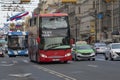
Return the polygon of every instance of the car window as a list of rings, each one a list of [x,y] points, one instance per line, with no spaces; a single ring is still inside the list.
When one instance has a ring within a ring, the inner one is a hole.
[[[89,46],[77,46],[76,48],[80,50],[87,49],[91,49],[91,47]]]
[[[93,47],[104,47],[108,46],[104,43],[97,43],[93,45],[95,46]]]
[[[120,49],[120,44],[113,44],[112,47],[112,49]]]

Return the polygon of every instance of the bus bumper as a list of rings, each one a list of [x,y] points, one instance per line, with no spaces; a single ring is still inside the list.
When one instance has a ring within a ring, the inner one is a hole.
[[[71,61],[72,60],[72,56],[68,56],[68,57],[56,58],[44,58],[42,57],[38,60],[41,62],[64,62]]]

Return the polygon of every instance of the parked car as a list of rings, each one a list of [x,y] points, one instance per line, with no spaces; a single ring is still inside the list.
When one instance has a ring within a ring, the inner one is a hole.
[[[120,43],[110,43],[108,46],[109,52],[108,52],[110,60],[120,60]]]
[[[72,56],[73,60],[77,61],[76,60],[86,59],[91,60],[95,60],[95,53],[92,47],[90,46],[92,45],[84,44],[75,44],[77,45],[73,45],[72,52]]]
[[[0,46],[0,57],[4,57],[4,54],[2,48]]]
[[[107,53],[108,51],[107,44],[103,43],[104,42],[100,42],[98,43],[94,43],[93,48],[94,49],[96,54],[103,54],[106,60],[108,59]]]

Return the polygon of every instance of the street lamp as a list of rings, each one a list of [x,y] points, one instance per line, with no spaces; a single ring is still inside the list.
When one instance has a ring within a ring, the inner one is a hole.
[[[78,41],[79,37],[79,35],[78,35],[80,30],[81,29],[77,26],[80,25],[80,21],[79,16],[75,16],[75,41]]]

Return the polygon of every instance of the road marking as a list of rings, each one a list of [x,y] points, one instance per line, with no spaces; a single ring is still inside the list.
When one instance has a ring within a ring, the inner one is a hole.
[[[1,61],[1,63],[8,63],[5,61]]]
[[[27,73],[23,74],[9,74],[9,76],[18,77],[27,77],[33,74],[31,73]]]
[[[15,61],[11,61],[15,64],[19,63],[18,62],[18,61],[13,60]]]
[[[22,60],[24,61],[22,62],[29,63],[29,61],[27,60]]]
[[[90,67],[98,67],[98,65],[87,65]]]
[[[98,58],[95,60],[100,61],[105,61],[107,60]]]
[[[0,66],[13,66],[15,64],[1,64]]]
[[[72,77],[70,77],[61,73],[57,72],[53,70],[49,69],[46,68],[41,66],[33,65],[33,66],[37,67],[37,68],[49,73],[59,77],[64,79],[65,80],[78,80]]]

